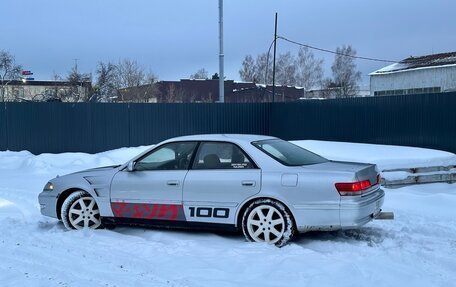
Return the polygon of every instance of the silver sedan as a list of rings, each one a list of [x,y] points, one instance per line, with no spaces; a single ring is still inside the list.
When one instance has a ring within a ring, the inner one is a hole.
[[[119,224],[231,230],[241,230],[248,241],[266,242],[280,246],[286,244],[296,233],[317,230],[332,230],[357,228],[380,216],[385,194],[380,187],[380,177],[375,165],[369,164],[330,161],[316,154],[283,140],[274,137],[253,135],[196,135],[169,139],[142,153],[122,165],[96,168],[54,178],[47,183],[39,196],[42,215],[60,219],[67,229],[113,227]]]

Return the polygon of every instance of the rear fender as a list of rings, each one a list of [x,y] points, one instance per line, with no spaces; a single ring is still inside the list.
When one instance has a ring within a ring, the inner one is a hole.
[[[295,221],[295,217],[292,210],[284,200],[275,196],[271,195],[258,194],[254,197],[251,197],[241,203],[236,213],[236,221],[235,223],[237,228],[240,228],[242,225],[242,219],[244,215],[245,210],[250,206],[250,204],[259,199],[268,199],[279,202],[279,203],[283,204],[292,215],[294,221]],[[261,195],[263,196],[258,196]]]

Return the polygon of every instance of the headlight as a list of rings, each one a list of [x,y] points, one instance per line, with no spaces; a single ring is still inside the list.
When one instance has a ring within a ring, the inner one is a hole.
[[[50,182],[49,182],[44,186],[43,191],[52,192],[54,189],[54,187],[52,183]]]

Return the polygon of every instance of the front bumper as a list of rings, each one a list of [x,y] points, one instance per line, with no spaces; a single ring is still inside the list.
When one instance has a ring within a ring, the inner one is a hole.
[[[39,194],[38,199],[40,206],[40,210],[41,214],[47,216],[55,218],[58,218],[56,211],[56,207],[57,199],[56,195],[50,192],[49,192],[44,191]]]
[[[366,224],[375,218],[381,211],[382,205],[383,207],[385,193],[380,187],[378,190],[365,196],[357,197],[342,197],[340,205],[340,216],[341,228],[345,229],[356,228]]]

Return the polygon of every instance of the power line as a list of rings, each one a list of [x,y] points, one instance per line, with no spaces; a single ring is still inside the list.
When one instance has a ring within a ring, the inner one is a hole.
[[[269,63],[269,57],[271,49],[275,41],[276,40],[273,40],[270,45],[267,53],[266,64],[265,81],[265,83],[267,83]]]
[[[325,49],[316,47],[291,40],[281,36],[277,36],[277,38],[300,46],[320,51],[349,57],[359,59],[372,61],[383,62],[392,63],[396,63],[399,61],[388,60],[375,58],[358,56],[351,55],[338,52]]]
[[[265,72],[265,77],[264,81],[265,83],[265,87],[263,91],[262,97],[264,98],[265,93],[267,88],[268,82],[267,82],[269,66],[269,57],[271,49],[273,45],[276,41],[276,39],[274,39],[271,43],[268,50],[267,54]]]

